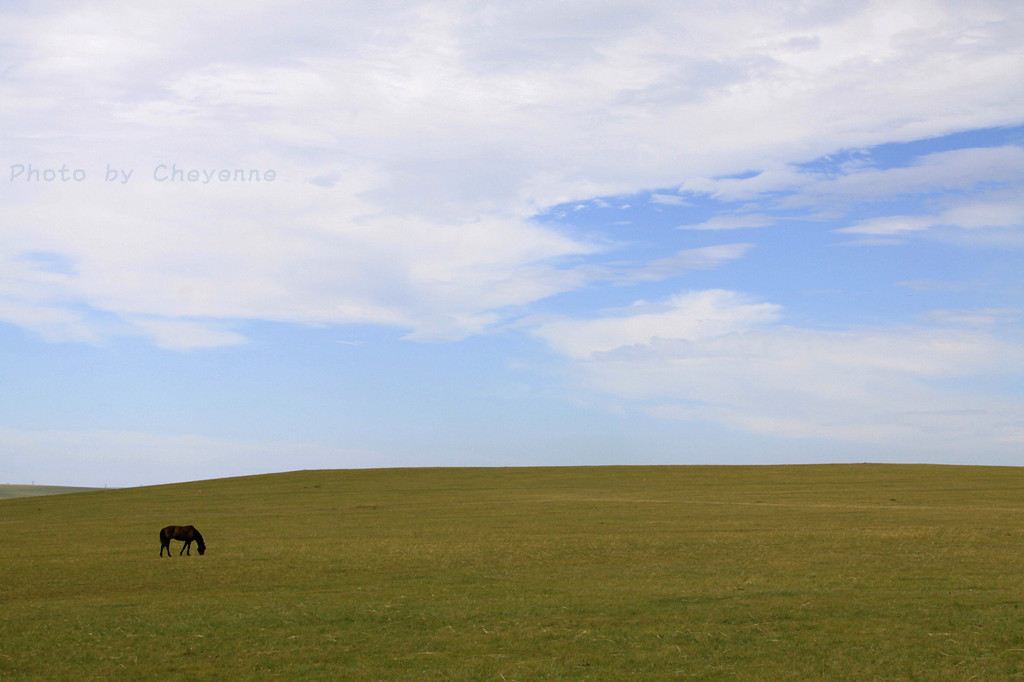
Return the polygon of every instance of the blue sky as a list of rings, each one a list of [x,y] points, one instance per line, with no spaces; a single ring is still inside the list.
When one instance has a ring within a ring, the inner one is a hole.
[[[143,8],[124,2],[0,3],[0,482],[128,486],[308,468],[873,461],[1024,465],[1024,7],[1012,2],[420,2],[176,4]]]

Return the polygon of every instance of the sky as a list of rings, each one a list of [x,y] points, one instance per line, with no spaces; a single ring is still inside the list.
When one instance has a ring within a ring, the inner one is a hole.
[[[758,1],[592,0],[152,3],[1,1],[0,10],[0,482],[123,487],[303,469],[377,467],[874,462],[1024,465],[1024,4],[1011,0]]]

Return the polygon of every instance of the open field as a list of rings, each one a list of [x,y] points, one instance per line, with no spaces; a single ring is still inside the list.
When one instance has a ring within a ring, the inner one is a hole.
[[[48,495],[73,493],[97,490],[96,488],[57,486],[29,485],[0,485],[0,499],[4,499],[22,497],[30,497]]]
[[[1007,680],[1024,678],[1024,469],[885,465],[825,465],[782,467],[633,467],[318,471],[0,501],[0,679],[647,680]],[[186,557],[159,558],[158,530],[164,525],[192,523],[207,537],[207,555]]]

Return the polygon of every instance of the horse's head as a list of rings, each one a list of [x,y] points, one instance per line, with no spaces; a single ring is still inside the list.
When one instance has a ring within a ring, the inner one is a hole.
[[[197,530],[193,528],[193,537],[196,542],[199,555],[205,554],[206,548],[205,541],[201,533]]]

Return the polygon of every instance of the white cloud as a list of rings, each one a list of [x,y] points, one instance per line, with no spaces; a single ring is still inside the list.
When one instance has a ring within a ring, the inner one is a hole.
[[[661,205],[684,206],[691,205],[691,201],[685,197],[675,194],[660,193],[656,192],[651,195],[650,199],[651,203]]]
[[[423,219],[374,215],[374,208],[343,193],[326,192],[312,185],[170,186],[142,181],[128,192],[87,184],[56,190],[60,200],[44,204],[22,200],[9,205],[4,216],[11,228],[0,240],[8,255],[0,292],[7,320],[57,333],[55,313],[70,304],[64,328],[93,326],[92,337],[125,332],[135,326],[168,347],[216,345],[240,340],[215,320],[266,319],[304,324],[382,323],[406,328],[420,338],[457,338],[482,331],[501,320],[492,310],[524,304],[583,284],[580,273],[560,268],[558,259],[592,252],[593,248],[521,220],[488,218],[465,223],[439,223]],[[54,253],[73,266],[63,273],[40,270],[22,256],[31,249]],[[34,324],[29,310],[36,305],[51,310]],[[123,326],[111,326],[106,313],[122,318]],[[188,330],[196,334],[193,343],[186,340]],[[91,323],[89,311],[100,313]]]
[[[737,177],[696,177],[688,179],[680,188],[692,192],[709,194],[722,201],[746,201],[763,198],[767,194],[775,192],[794,192],[805,187],[811,182],[808,175],[789,163],[774,162],[769,159],[761,159],[759,163],[759,170],[756,174]],[[804,160],[797,158],[790,158],[789,162]]]
[[[941,214],[935,222],[965,229],[994,228],[1017,228],[1024,227],[1024,199],[1018,195],[1008,198],[997,196],[965,201],[948,209]]]
[[[625,273],[618,279],[622,282],[658,281],[682,274],[691,270],[717,268],[743,257],[753,248],[753,244],[737,243],[687,249],[665,258],[653,260],[642,268]]]
[[[726,214],[714,217],[701,223],[685,225],[681,225],[678,229],[691,230],[725,230],[745,228],[754,228],[772,225],[776,219],[770,216],[762,214]]]
[[[645,405],[651,414],[676,419],[716,422],[743,431],[781,436],[834,438],[852,441],[896,444],[904,439],[933,444],[973,437],[996,443],[1015,437],[1015,417],[1024,406],[1010,398],[1001,399],[970,388],[985,378],[1024,373],[1024,348],[982,331],[950,328],[886,328],[833,331],[794,328],[776,325],[782,311],[777,305],[752,303],[730,292],[710,291],[681,295],[654,312],[643,306],[593,320],[561,320],[540,325],[535,333],[547,340],[553,349],[573,359],[580,382],[590,389]],[[940,321],[962,324],[972,321],[943,315]]]
[[[535,334],[544,339],[555,349],[574,358],[580,359],[626,346],[651,344],[658,339],[679,339],[694,340],[722,335],[744,330],[777,320],[779,307],[771,304],[755,303],[733,292],[718,290],[678,294],[664,303],[654,304],[639,302],[613,316],[587,320],[565,319],[547,322],[537,327]]]
[[[937,227],[956,228],[969,230],[992,229],[1016,229],[1024,226],[1024,201],[1018,197],[1006,198],[1000,195],[964,199],[955,194],[952,199],[943,199],[947,203],[953,203],[950,207],[938,214],[885,216],[861,221],[847,227],[834,230],[838,233],[847,233],[877,235],[898,235],[910,232],[923,232]]]
[[[905,287],[917,292],[958,292],[969,291],[983,286],[983,284],[978,282],[967,282],[951,280],[909,280],[905,281],[896,282],[897,286]]]
[[[633,285],[645,282],[658,282],[682,276],[691,271],[714,269],[743,258],[753,247],[751,243],[734,243],[680,250],[673,255],[639,264],[631,262],[614,262],[607,265],[581,265],[568,272],[582,282],[587,281],[595,282],[608,281],[620,286]]]
[[[926,155],[911,166],[887,169],[864,168],[832,179],[822,179],[809,185],[804,192],[805,200],[818,200],[822,198],[863,200],[955,190],[968,191],[993,183],[1019,183],[1024,180],[1024,148],[1012,146],[989,148],[969,148]]]
[[[874,237],[872,238],[864,238],[851,240],[837,243],[837,246],[846,247],[864,247],[887,246],[897,246],[906,243],[900,239],[886,238],[880,238]]]
[[[800,170],[795,166],[769,169],[750,178],[707,178],[690,180],[685,186],[686,190],[708,193],[723,201],[750,201],[781,193],[785,197],[777,200],[778,206],[791,209],[814,205],[829,205],[833,211],[844,210],[867,201],[878,201],[910,196],[925,196],[937,192],[983,193],[990,187],[1017,187],[1024,181],[1024,148],[1014,146],[970,148],[927,154],[908,166],[893,168],[875,168],[858,158],[828,176]],[[771,223],[771,217],[755,213],[745,215],[721,215],[701,224],[681,226],[685,229],[726,229],[736,227],[755,227]],[[1010,220],[1020,201],[1016,196],[1001,197],[997,195],[979,199],[986,212],[1003,221]]]
[[[920,316],[923,320],[943,325],[951,325],[973,327],[993,327],[1000,324],[1017,321],[1022,317],[1022,311],[1009,308],[978,308],[976,309],[945,309],[928,311]]]
[[[862,221],[848,227],[835,230],[839,233],[851,233],[877,235],[891,235],[925,230],[935,224],[935,219],[927,216],[886,216]]]
[[[200,323],[177,319],[131,319],[130,323],[152,337],[157,346],[167,349],[178,350],[234,345],[246,341],[243,336],[234,332],[219,330]]]
[[[828,332],[783,328],[776,328],[698,341],[669,341],[597,360],[585,368],[590,385],[610,393],[653,402],[679,417],[716,422],[753,433],[875,442],[913,437],[933,442],[952,435],[1007,434],[1004,424],[1023,406],[942,386],[942,382],[982,373],[1021,372],[1023,351],[983,334],[940,330],[867,330],[851,332]]]
[[[1024,201],[1019,196],[1024,183],[1024,148],[1016,146],[967,148],[924,155],[909,165],[895,168],[875,168],[857,156],[829,174],[798,170],[796,166],[770,170],[750,177],[708,178],[687,182],[686,190],[710,193],[720,201],[746,201],[745,213],[721,214],[701,223],[679,226],[686,230],[718,230],[771,225],[787,213],[806,219],[837,220],[846,212],[861,211],[873,205],[889,209],[884,203],[912,198],[915,202],[923,200],[921,214],[888,214],[860,220],[834,231],[843,234],[864,234],[873,237],[844,243],[850,245],[891,245],[903,242],[885,237],[933,233],[935,228],[1007,230],[1024,227]],[[752,212],[754,203],[781,211],[778,216]],[[1020,242],[1005,238],[997,243],[1010,247]],[[812,206],[818,214],[809,216],[802,212]]]
[[[653,1],[519,5],[356,2],[335,9],[316,3],[177,4],[173,10],[115,2],[4,10],[0,41],[7,45],[0,132],[15,161],[89,168],[91,179],[80,188],[3,184],[0,255],[8,263],[31,251],[52,251],[74,262],[77,269],[59,281],[18,270],[0,290],[12,322],[33,318],[32,306],[68,314],[68,324],[39,323],[79,338],[107,334],[88,310],[119,316],[127,333],[139,332],[132,320],[182,319],[209,342],[229,342],[232,332],[203,320],[266,319],[308,323],[382,323],[406,328],[414,338],[456,338],[485,331],[507,319],[505,309],[585,285],[587,270],[564,268],[564,259],[593,252],[593,246],[529,222],[529,216],[556,203],[691,183],[753,167],[764,171],[755,178],[714,181],[735,196],[797,181],[791,162],[851,147],[1024,120],[1023,48],[1016,37],[1022,10],[1011,4],[964,5],[937,1],[907,4],[689,6]],[[820,191],[849,195],[955,185],[973,174],[1020,173],[1019,149],[951,155],[940,164],[882,174],[855,174]],[[272,167],[279,174],[275,187],[153,186],[152,167],[161,162],[197,168]],[[137,170],[133,182],[119,188],[95,181],[107,164]],[[766,225],[769,218],[754,213],[743,222]],[[964,209],[963,224],[983,218]],[[719,219],[703,228],[738,226]]]

